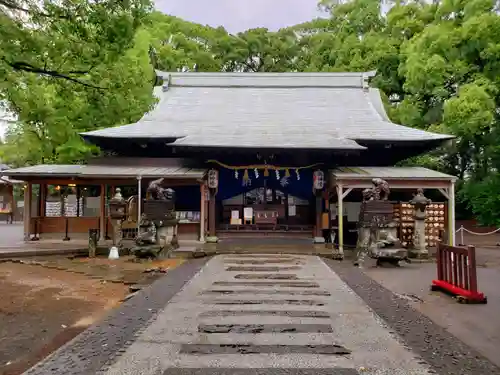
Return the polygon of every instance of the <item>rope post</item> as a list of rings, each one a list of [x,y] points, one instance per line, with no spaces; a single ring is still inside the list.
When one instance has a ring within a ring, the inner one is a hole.
[[[460,244],[460,246],[465,246],[464,239],[464,228],[462,224],[460,228],[459,227],[461,241]]]

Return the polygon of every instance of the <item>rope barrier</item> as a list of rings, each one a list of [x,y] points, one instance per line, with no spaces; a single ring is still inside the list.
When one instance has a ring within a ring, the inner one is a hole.
[[[462,225],[455,233],[459,233],[460,231],[460,236],[461,240],[460,244],[463,245],[464,243],[464,232],[466,232],[473,235],[482,236],[492,235],[496,233],[500,232],[500,228],[496,229],[492,231],[483,233],[475,232],[471,231],[467,229]]]
[[[458,229],[464,231],[470,234],[482,236],[494,234],[500,231],[500,228],[490,232],[481,233],[475,232],[473,232],[467,229],[462,226]]]

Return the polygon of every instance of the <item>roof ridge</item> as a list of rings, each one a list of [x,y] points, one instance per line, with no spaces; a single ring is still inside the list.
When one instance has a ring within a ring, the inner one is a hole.
[[[307,73],[302,72],[292,73],[257,72],[253,73],[247,72],[165,72],[156,70],[156,73],[158,77],[168,81],[168,87],[244,87],[249,88],[253,87],[266,88],[305,88],[309,87],[314,88],[357,88],[361,89],[366,88],[368,78],[374,75],[374,72],[333,72],[319,73],[315,72]]]

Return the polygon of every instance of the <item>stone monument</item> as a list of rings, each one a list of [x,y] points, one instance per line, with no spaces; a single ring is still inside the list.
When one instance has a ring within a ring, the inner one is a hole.
[[[432,201],[424,196],[423,189],[419,188],[414,198],[409,202],[414,205],[414,224],[413,245],[409,252],[409,256],[412,258],[428,258],[428,250],[426,244],[425,226],[426,212],[426,208]]]
[[[377,260],[377,265],[381,265],[382,261],[398,265],[399,261],[407,259],[407,250],[402,247],[397,235],[397,224],[393,219],[393,209],[392,205],[388,200],[390,192],[389,186],[387,182],[379,178],[372,179],[373,188],[363,190],[363,197],[358,224],[357,256],[354,265],[359,266],[363,265],[366,255]]]
[[[130,250],[137,258],[165,258],[169,256],[171,251],[178,247],[177,232],[178,219],[176,218],[175,203],[175,194],[174,190],[163,187],[164,178],[152,181],[148,187],[146,193],[147,197],[144,201],[144,212],[141,216],[141,220],[139,224],[139,232],[135,242],[136,246]]]

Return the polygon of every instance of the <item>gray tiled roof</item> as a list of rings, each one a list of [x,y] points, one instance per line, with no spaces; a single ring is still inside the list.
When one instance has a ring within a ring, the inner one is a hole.
[[[360,148],[356,141],[370,140],[387,141],[427,141],[452,139],[452,136],[432,133],[391,123],[386,115],[378,90],[363,88],[366,74],[360,73],[159,73],[163,77],[171,77],[168,89],[157,87],[155,93],[159,100],[157,106],[137,123],[83,133],[87,137],[129,138],[178,139],[173,143],[179,145],[201,146],[315,148]]]
[[[7,170],[0,172],[4,175],[17,177],[16,176],[64,177],[89,178],[101,178],[105,177],[114,178],[133,178],[140,176],[147,178],[158,178],[162,177],[175,178],[191,178],[195,179],[204,177],[205,172],[204,170],[176,167],[135,166],[103,165],[37,165],[28,167]]]
[[[392,179],[414,179],[457,180],[455,176],[450,175],[422,167],[340,167],[331,172],[336,179],[366,179],[368,180],[373,178]]]

